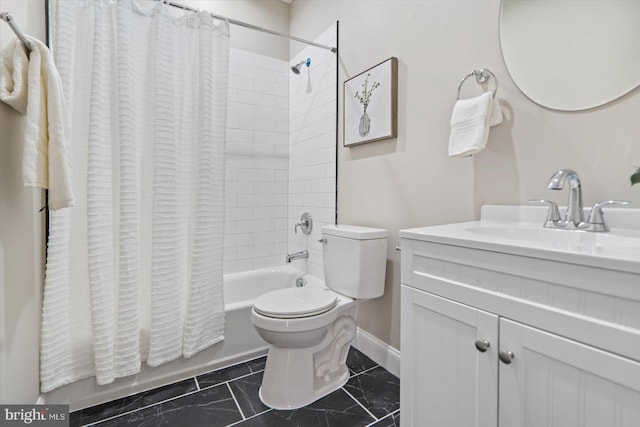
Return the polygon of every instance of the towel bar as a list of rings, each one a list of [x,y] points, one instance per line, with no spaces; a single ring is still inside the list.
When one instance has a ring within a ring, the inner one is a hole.
[[[16,35],[27,49],[30,52],[32,49],[30,42],[27,39],[16,23],[13,17],[10,13],[6,12],[0,12],[0,19],[1,19],[8,23],[8,24]]]
[[[474,76],[478,84],[482,84],[487,82],[491,77],[493,78],[495,83],[495,87],[493,91],[493,97],[495,98],[497,92],[498,86],[498,82],[496,76],[488,69],[480,69],[478,70],[474,70],[465,76],[460,82],[457,89],[457,100],[461,99],[460,98],[460,91],[462,86],[466,80],[470,77]]]

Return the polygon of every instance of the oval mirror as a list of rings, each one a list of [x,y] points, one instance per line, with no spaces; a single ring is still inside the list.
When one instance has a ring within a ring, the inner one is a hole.
[[[640,86],[640,0],[557,0],[551,1],[529,0],[502,0],[500,19],[500,37],[503,57],[508,70],[519,89],[531,100],[545,107],[558,110],[573,111],[592,108],[608,103]]]

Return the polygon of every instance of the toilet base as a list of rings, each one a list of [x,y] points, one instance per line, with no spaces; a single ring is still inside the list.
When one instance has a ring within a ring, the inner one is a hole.
[[[270,408],[288,410],[303,407],[342,387],[349,380],[349,373],[346,363],[346,357],[351,342],[355,336],[356,326],[355,320],[350,316],[344,315],[335,320],[327,329],[327,333],[321,343],[315,346],[307,348],[283,348],[272,345],[269,349],[262,383],[259,394],[261,401]]]
[[[263,389],[264,385],[260,387],[259,392],[260,400],[266,405],[273,409],[288,410],[298,409],[299,408],[304,407],[316,401],[337,390],[347,383],[349,376],[348,368],[340,377],[330,383],[325,384],[324,387],[305,399],[295,399],[295,403],[290,399],[286,405],[279,405],[281,402],[284,396],[280,396],[277,400],[273,401],[263,396]]]

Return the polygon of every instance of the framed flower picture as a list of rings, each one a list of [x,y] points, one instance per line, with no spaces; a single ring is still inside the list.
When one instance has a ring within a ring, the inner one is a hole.
[[[392,57],[349,79],[344,82],[344,139],[344,146],[350,146],[397,137],[397,77],[398,61],[396,57]]]

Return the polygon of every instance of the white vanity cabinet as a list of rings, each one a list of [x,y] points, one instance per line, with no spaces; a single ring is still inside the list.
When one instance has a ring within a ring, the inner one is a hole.
[[[402,231],[401,352],[401,402],[403,427],[535,427],[550,426],[577,427],[640,426],[640,274],[633,262],[609,262],[589,256],[573,255],[559,258],[557,252],[531,251],[504,243],[488,244],[483,241],[448,236],[445,229],[429,228]]]
[[[572,340],[509,320],[501,318],[499,339],[500,347],[518,356],[508,365],[499,364],[499,426],[640,426],[640,363]]]
[[[498,339],[498,316],[402,285],[402,324],[401,402],[403,426],[484,426],[497,425],[498,365],[496,346]],[[490,344],[483,354],[475,348],[474,343],[479,337]]]

